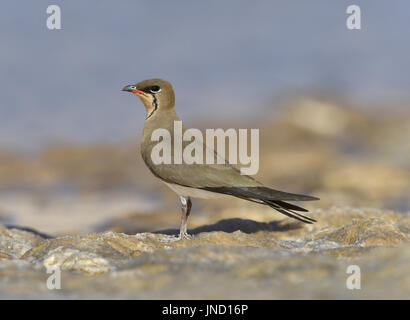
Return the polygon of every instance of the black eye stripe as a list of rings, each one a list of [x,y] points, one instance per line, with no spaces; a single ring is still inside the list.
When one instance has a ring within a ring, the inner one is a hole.
[[[157,93],[161,91],[161,88],[158,86],[151,86],[147,87],[141,90],[147,93]]]

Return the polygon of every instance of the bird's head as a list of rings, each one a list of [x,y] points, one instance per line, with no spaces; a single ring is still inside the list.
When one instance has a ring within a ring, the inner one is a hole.
[[[147,112],[147,119],[154,115],[157,110],[162,110],[174,108],[175,99],[173,87],[168,81],[160,79],[150,79],[132,85],[128,85],[123,88],[122,91],[130,92],[136,95],[141,100],[145,107]]]

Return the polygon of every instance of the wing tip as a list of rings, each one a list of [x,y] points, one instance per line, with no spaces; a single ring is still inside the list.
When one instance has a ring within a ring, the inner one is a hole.
[[[306,197],[306,200],[304,201],[315,201],[320,200],[320,198],[315,196],[306,195],[303,197]]]
[[[296,212],[294,210],[287,208],[283,206],[279,203],[266,202],[264,203],[281,213],[289,217],[305,223],[308,224],[312,224],[317,222],[318,221],[314,219]],[[308,212],[307,210],[304,212]],[[285,204],[289,205],[288,203]]]

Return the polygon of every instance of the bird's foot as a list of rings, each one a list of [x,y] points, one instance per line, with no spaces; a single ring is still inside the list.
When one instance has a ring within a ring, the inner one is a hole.
[[[187,239],[191,239],[192,237],[192,235],[189,235],[186,231],[184,232],[180,232],[178,239],[181,240]]]

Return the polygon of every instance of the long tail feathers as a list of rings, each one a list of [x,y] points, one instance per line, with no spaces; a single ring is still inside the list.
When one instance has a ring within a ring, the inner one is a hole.
[[[293,204],[284,201],[307,201],[318,200],[320,199],[312,196],[288,193],[264,187],[217,187],[219,188],[211,187],[207,187],[202,189],[204,189],[209,191],[231,195],[242,199],[267,205],[285,215],[303,222],[309,224],[316,222],[317,221],[294,211],[308,212],[308,210]]]
[[[290,206],[295,207],[302,209],[303,210],[298,210],[301,211],[308,212],[308,210],[296,206],[285,202],[280,201],[281,203],[286,204],[287,208],[282,205],[281,205],[276,202],[263,202],[279,212],[287,216],[298,220],[305,223],[310,224],[311,224],[317,221],[316,220],[298,213],[289,208]]]

